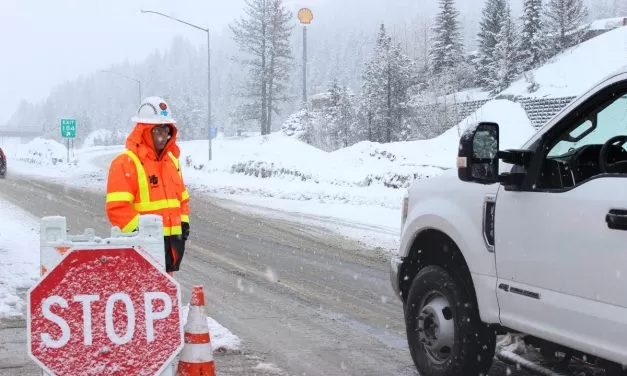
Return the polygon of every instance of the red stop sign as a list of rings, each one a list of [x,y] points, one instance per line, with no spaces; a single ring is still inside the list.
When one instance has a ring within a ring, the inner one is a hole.
[[[173,359],[183,346],[183,330],[180,318],[180,285],[149,260],[142,253],[132,248],[120,249],[80,249],[72,251],[49,273],[28,291],[28,338],[30,355],[47,373],[54,375],[158,375]]]

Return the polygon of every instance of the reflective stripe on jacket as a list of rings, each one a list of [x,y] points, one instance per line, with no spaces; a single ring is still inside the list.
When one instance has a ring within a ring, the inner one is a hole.
[[[140,214],[157,214],[163,218],[164,236],[181,235],[182,231],[181,222],[189,222],[189,195],[184,183],[179,161],[175,154],[179,155],[179,150],[173,140],[166,146],[161,158],[157,158],[153,147],[149,139],[152,126],[139,123],[127,141],[127,150],[118,156],[112,161],[107,182],[106,210],[107,216],[112,225],[121,228],[123,232],[132,232],[137,228]],[[173,127],[175,136],[177,129]]]

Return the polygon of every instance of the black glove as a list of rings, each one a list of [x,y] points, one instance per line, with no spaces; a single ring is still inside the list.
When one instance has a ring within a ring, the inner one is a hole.
[[[190,233],[190,227],[189,223],[185,222],[182,222],[182,237],[184,241],[187,241],[188,238]]]

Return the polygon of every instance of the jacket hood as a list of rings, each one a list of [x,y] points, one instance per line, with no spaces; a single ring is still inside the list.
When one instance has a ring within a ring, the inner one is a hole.
[[[178,159],[180,155],[180,149],[176,142],[178,131],[177,127],[173,124],[169,124],[171,131],[171,137],[168,141],[163,151],[161,156],[158,156],[153,144],[152,133],[152,129],[156,126],[161,126],[161,124],[155,124],[137,123],[136,125],[127,138],[125,145],[128,150],[132,151],[142,160],[146,159],[153,160],[157,160],[170,152]]]

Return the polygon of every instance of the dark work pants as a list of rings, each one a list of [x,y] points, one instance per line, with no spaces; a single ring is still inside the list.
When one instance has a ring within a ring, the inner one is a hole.
[[[185,247],[185,242],[181,235],[175,235],[173,236],[165,236],[164,239],[165,246],[165,250],[166,272],[172,272],[179,271],[180,266],[184,255]]]

